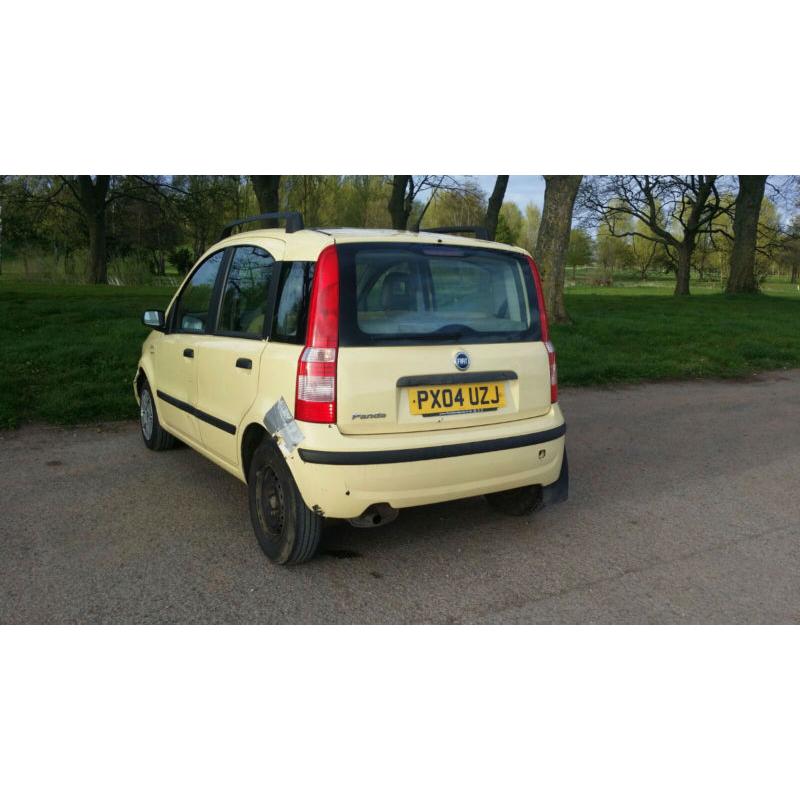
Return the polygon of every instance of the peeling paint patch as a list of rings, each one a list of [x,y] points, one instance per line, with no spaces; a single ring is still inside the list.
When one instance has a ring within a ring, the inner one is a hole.
[[[290,455],[303,440],[304,436],[293,416],[284,398],[282,397],[265,413],[264,423],[268,431],[285,455]]]

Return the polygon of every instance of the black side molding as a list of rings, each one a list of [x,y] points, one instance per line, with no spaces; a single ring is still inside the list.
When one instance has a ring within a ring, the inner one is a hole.
[[[494,381],[517,380],[519,375],[513,371],[484,371],[486,372],[464,373],[429,374],[400,377],[396,383],[397,387],[409,387],[431,385],[449,385],[465,383],[476,383]]]
[[[303,461],[309,463],[329,465],[366,465],[403,463],[478,454],[526,447],[558,439],[565,435],[566,425],[562,425],[550,430],[500,439],[418,448],[383,451],[341,452],[318,451],[299,448],[298,452]]]
[[[194,416],[202,421],[228,433],[233,435],[236,431],[236,427],[229,423],[204,412],[185,402],[171,396],[157,389],[157,396],[162,400]]]

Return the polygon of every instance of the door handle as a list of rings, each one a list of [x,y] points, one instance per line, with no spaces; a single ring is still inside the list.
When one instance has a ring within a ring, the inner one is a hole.
[[[189,358],[194,358],[194,350],[190,348],[187,348],[183,350],[183,356]]]
[[[252,360],[247,358],[238,358],[236,362],[236,367],[249,370],[252,368]]]

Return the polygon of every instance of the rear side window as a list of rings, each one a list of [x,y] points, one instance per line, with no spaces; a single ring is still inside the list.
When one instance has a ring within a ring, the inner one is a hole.
[[[310,284],[313,274],[313,263],[298,261],[283,263],[278,294],[278,298],[273,327],[273,340],[294,343],[303,343],[305,336],[306,317]]]
[[[236,247],[226,278],[221,301],[219,321],[217,327],[218,333],[257,338],[264,336],[266,318],[270,295],[269,290],[275,267],[275,260],[264,250],[256,246]]]
[[[463,248],[438,245],[393,245],[366,243],[339,246],[341,313],[340,335],[345,345],[461,342],[466,343],[526,341],[540,339],[539,315],[530,264],[523,256],[485,248]]]

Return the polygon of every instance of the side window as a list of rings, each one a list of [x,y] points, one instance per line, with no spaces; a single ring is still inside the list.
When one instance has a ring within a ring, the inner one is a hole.
[[[298,343],[302,340],[304,332],[303,327],[305,320],[305,304],[307,299],[311,265],[307,262],[294,262],[284,264],[279,291],[279,296],[274,324],[273,338],[278,341],[293,343]]]
[[[224,334],[251,336],[259,337],[263,335],[269,300],[269,289],[275,267],[275,261],[265,250],[252,246],[236,248],[225,282],[217,331]]]
[[[208,328],[210,306],[215,284],[220,267],[224,259],[225,251],[218,251],[213,254],[199,267],[183,290],[176,304],[173,329],[177,332],[190,333],[205,333]]]

